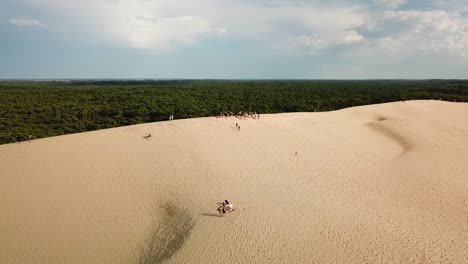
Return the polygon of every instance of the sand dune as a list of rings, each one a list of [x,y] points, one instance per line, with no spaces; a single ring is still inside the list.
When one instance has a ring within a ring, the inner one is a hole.
[[[262,115],[261,119],[205,118],[146,124],[57,137],[0,146],[0,263],[375,263],[468,263],[468,104],[433,101],[410,101],[351,108],[333,112]],[[215,204],[224,199],[231,200],[238,210],[224,217],[218,217]],[[242,131],[235,131],[235,122],[241,123]],[[142,137],[151,132],[151,139]]]

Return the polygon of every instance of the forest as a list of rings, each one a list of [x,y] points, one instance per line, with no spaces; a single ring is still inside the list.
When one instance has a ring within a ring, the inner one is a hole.
[[[0,81],[0,144],[24,141],[31,135],[33,139],[135,124],[167,120],[171,114],[176,119],[215,116],[223,112],[256,112],[262,114],[271,113],[329,111],[348,107],[405,100],[430,99],[463,102],[468,102],[468,81],[460,80],[285,80],[165,80],[131,81],[80,81]]]

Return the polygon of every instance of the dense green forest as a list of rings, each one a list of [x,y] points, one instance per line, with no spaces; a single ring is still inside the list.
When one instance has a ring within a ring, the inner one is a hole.
[[[29,133],[35,138],[52,136],[155,121],[167,120],[169,115],[174,115],[174,119],[214,116],[224,111],[248,111],[262,113],[317,111],[326,111],[361,105],[416,99],[440,99],[450,101],[468,101],[468,81],[452,80],[435,80],[413,81],[400,80],[364,81],[332,81],[286,80],[282,81],[186,80],[175,80],[171,81],[58,81],[50,82],[0,81],[0,144],[27,140]]]

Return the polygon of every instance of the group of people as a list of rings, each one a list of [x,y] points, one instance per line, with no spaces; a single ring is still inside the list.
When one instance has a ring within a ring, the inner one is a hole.
[[[224,216],[227,212],[232,212],[234,211],[234,207],[232,203],[231,203],[227,200],[225,200],[221,203],[219,203],[218,211],[220,214],[220,216]]]
[[[256,112],[243,112],[241,111],[237,113],[230,111],[224,111],[226,112],[221,112],[219,116],[216,117],[228,117],[233,116],[239,118],[246,118],[250,117],[254,119],[259,119],[261,115]]]
[[[167,120],[173,120],[174,118],[174,116],[173,115],[169,115],[169,119]]]

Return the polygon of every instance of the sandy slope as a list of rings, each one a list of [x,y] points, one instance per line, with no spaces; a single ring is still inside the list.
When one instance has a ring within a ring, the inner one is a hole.
[[[228,118],[206,118],[147,124],[58,137],[0,146],[0,263],[193,263],[468,263],[468,104],[433,101],[412,101],[352,108],[334,112],[262,115],[260,120]],[[217,217],[216,203],[224,199],[232,200],[238,211],[223,218]],[[141,138],[150,131],[154,137],[148,140]],[[241,123],[241,132],[235,131],[235,122]]]

